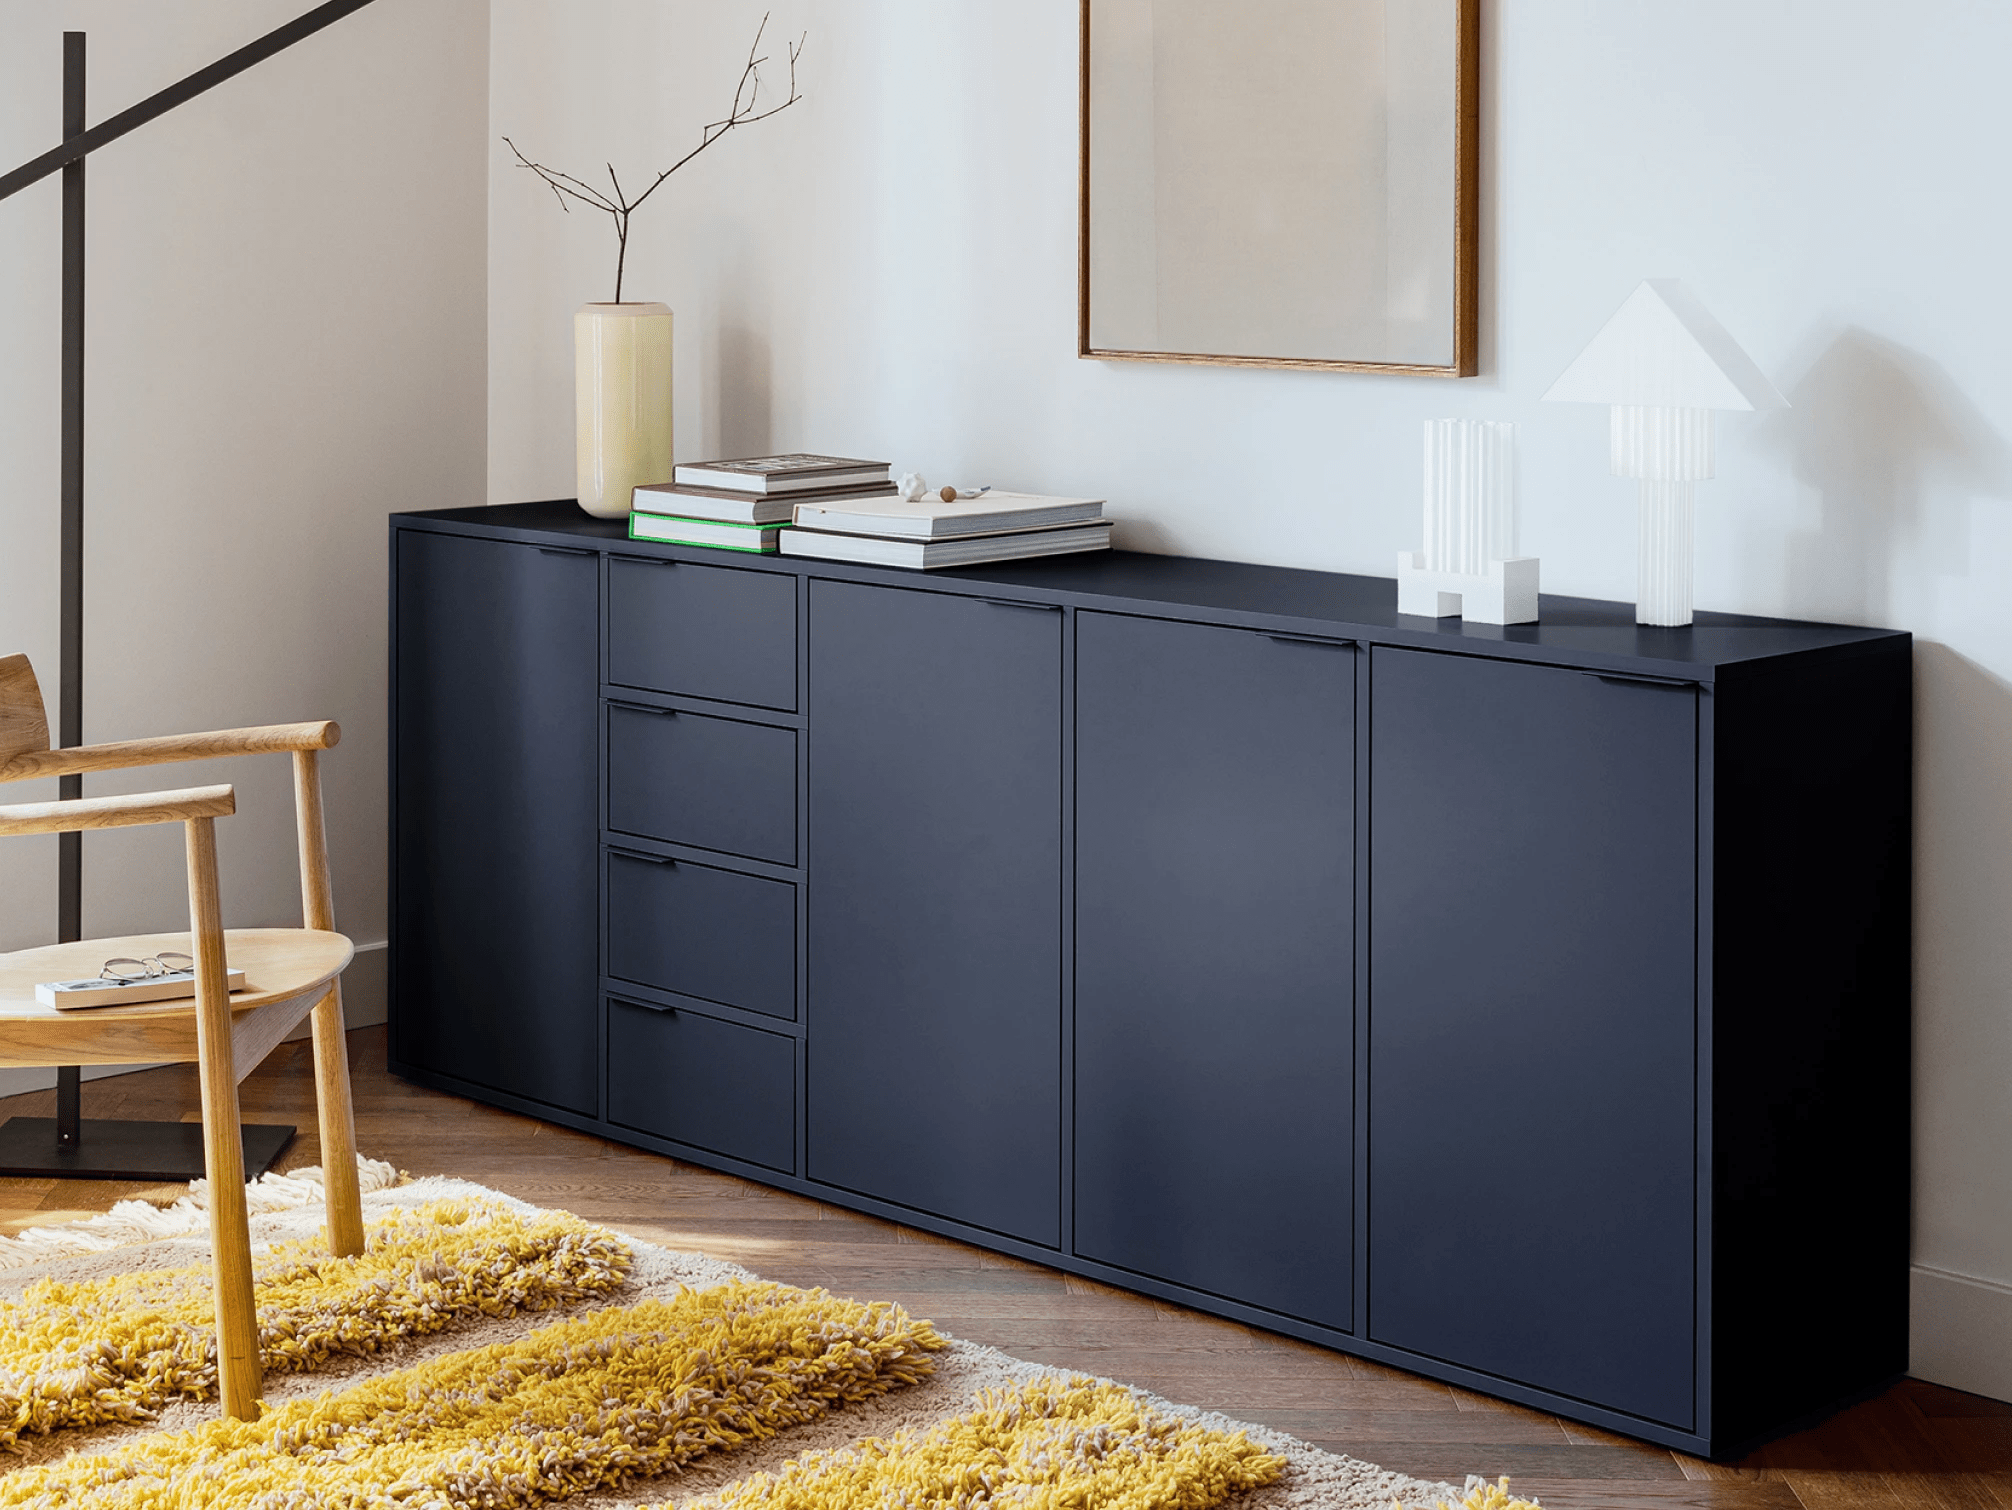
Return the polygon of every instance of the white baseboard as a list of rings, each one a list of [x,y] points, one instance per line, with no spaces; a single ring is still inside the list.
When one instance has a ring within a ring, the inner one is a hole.
[[[2012,1287],[1916,1264],[1911,1270],[1910,1373],[1916,1378],[2000,1400],[2012,1400]]]
[[[357,945],[354,960],[342,976],[344,1020],[349,1029],[381,1024],[387,1020],[388,953],[385,941]],[[0,1068],[0,1098],[53,1088],[57,1081],[55,1068]],[[148,1064],[84,1066],[81,1079],[89,1081],[155,1067]],[[304,1020],[287,1041],[308,1037],[311,1027]]]

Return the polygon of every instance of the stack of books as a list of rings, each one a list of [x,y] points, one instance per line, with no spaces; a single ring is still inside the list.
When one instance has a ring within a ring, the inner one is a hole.
[[[640,485],[633,490],[629,534],[632,539],[775,554],[779,533],[790,523],[793,507],[800,501],[851,501],[895,495],[887,463],[805,453],[793,453],[676,466],[671,483]]]
[[[948,502],[933,494],[913,503],[894,497],[797,499],[793,527],[780,531],[782,554],[929,570],[1109,548],[1112,523],[1102,518],[1103,499],[1066,498],[989,490]]]

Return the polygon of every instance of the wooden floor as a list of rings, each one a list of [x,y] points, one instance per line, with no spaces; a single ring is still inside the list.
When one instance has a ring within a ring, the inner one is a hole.
[[[386,1074],[383,1028],[350,1034],[359,1147],[416,1174],[450,1173],[614,1226],[646,1240],[739,1261],[769,1278],[900,1303],[953,1334],[1044,1363],[1107,1375],[1416,1475],[1459,1482],[1466,1473],[1510,1474],[1513,1488],[1555,1510],[1696,1506],[1781,1510],[2012,1510],[2012,1406],[1909,1380],[1812,1430],[1775,1442],[1738,1466],[1714,1465],[1291,1340],[403,1083]],[[282,1167],[317,1162],[309,1046],[285,1045],[241,1087],[245,1120],[296,1123],[303,1129]],[[85,1117],[198,1119],[193,1068],[167,1068],[84,1085]],[[11,1230],[103,1209],[118,1197],[180,1193],[130,1184],[0,1179],[0,1228]],[[0,1100],[0,1115],[54,1115],[52,1092]]]

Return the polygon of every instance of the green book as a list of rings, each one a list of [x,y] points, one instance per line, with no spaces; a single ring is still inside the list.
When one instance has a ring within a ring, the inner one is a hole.
[[[701,519],[636,511],[631,513],[629,534],[632,539],[759,553],[777,553],[779,532],[787,525],[784,521],[757,524]]]

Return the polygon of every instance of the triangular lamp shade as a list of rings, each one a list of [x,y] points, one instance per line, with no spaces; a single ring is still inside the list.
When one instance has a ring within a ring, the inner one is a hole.
[[[1544,396],[1545,400],[1686,409],[1750,410],[1788,407],[1787,402],[1728,333],[1677,279],[1661,279],[1642,282]]]

